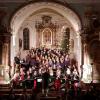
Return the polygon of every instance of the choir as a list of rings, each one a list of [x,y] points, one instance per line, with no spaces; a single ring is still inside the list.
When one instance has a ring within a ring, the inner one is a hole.
[[[25,80],[29,80],[28,85],[29,88],[29,85],[35,88],[36,88],[36,81],[34,81],[36,79],[42,79],[42,84],[44,84],[44,76],[46,80],[47,79],[48,85],[46,86],[51,87],[52,87],[56,90],[58,90],[62,88],[64,85],[64,88],[71,88],[72,86],[76,88],[78,85],[76,84],[79,84],[79,76],[77,64],[76,60],[72,58],[69,57],[71,56],[67,53],[59,49],[55,49],[41,48],[31,48],[27,53],[27,54],[26,58],[22,59],[20,59],[20,56],[16,56],[15,59],[15,73],[11,80],[11,83],[12,81],[15,87],[17,83],[24,83],[25,86],[23,87],[27,87],[26,83],[28,82]],[[48,72],[48,73],[50,77],[48,78],[46,78],[47,76],[46,72]],[[44,88],[44,85],[41,85],[42,88]],[[62,80],[65,80],[63,83]],[[30,80],[34,80],[33,81],[33,84],[32,81]]]

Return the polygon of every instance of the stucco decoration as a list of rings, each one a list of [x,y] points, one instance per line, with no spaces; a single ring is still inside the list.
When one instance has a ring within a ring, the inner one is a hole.
[[[39,3],[35,3],[29,4],[17,11],[12,18],[11,23],[12,34],[16,34],[21,26],[21,25],[26,18],[34,12],[40,9],[47,8],[53,9],[54,10],[64,16],[72,25],[75,31],[77,31],[81,29],[81,23],[78,17],[75,12],[68,8],[59,4],[55,3],[47,2],[49,3],[45,2],[37,2]]]

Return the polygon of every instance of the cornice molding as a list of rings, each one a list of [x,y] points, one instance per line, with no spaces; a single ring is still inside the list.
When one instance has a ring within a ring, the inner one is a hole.
[[[87,3],[85,4],[89,3],[93,3],[92,4],[96,3],[100,3],[100,0],[55,0],[59,2],[72,3]],[[0,3],[21,3],[32,2],[36,0],[0,0]],[[41,0],[44,1],[50,1],[48,0]],[[38,1],[39,0],[37,0],[37,1]],[[51,1],[52,1],[53,0],[51,0]]]

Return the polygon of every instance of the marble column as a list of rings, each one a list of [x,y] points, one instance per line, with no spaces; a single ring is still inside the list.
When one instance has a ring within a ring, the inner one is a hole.
[[[10,40],[11,34],[9,33],[1,33],[0,38],[1,39],[3,43],[2,50],[2,63],[4,76],[2,77],[4,77],[4,81],[9,81],[9,76],[10,62]]]
[[[8,59],[9,56],[9,52],[8,54],[9,48],[9,44],[8,43],[4,43],[3,46],[2,59],[2,64],[6,66],[8,65],[9,57]]]
[[[82,36],[83,40],[83,45],[82,43],[83,47],[82,50],[83,48],[83,66],[81,67],[83,67],[82,71],[83,69],[82,81],[86,83],[90,83],[92,80],[92,76],[91,78],[92,74],[91,76],[92,72],[92,67],[90,63],[90,60],[88,50],[88,45],[86,41],[87,41],[86,38],[87,38],[87,34],[83,34],[83,38]]]

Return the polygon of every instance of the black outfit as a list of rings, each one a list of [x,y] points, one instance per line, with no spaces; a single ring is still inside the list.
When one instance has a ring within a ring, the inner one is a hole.
[[[50,73],[46,72],[45,73],[44,72],[42,76],[43,82],[43,88],[46,89],[48,88],[49,80],[50,75],[48,74]]]
[[[18,57],[14,57],[14,60],[16,64],[20,64],[20,59]]]

